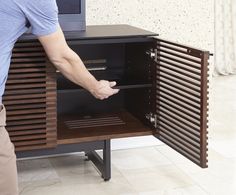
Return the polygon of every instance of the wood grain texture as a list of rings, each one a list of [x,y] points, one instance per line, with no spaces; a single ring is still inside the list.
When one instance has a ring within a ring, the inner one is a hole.
[[[209,52],[204,51],[194,48],[160,39],[157,39],[156,47],[155,51],[157,56],[155,60],[156,68],[156,98],[157,128],[157,137],[162,141],[195,163],[204,168],[208,167],[207,166],[207,120],[208,116],[207,112],[208,102],[207,93],[208,95],[208,75],[207,75],[209,66],[208,62],[209,56]]]
[[[105,118],[110,117],[119,118],[124,123],[113,125],[108,125],[92,127],[92,126],[84,128],[70,128],[66,125],[68,121],[72,121],[85,120],[75,115],[59,116],[58,123],[58,144],[68,144],[84,142],[103,140],[110,139],[127,137],[138,136],[151,135],[153,134],[153,130],[146,126],[136,118],[129,113],[124,111],[124,112],[115,113],[99,115],[93,117],[93,119]]]
[[[6,90],[3,98],[3,102],[6,107],[7,113],[7,124],[6,129],[8,130],[11,140],[15,146],[16,151],[30,150],[35,149],[56,147],[57,141],[56,130],[57,125],[56,120],[56,82],[55,69],[49,62],[40,43],[35,41],[27,42],[17,42],[13,51],[8,79],[6,85]]]

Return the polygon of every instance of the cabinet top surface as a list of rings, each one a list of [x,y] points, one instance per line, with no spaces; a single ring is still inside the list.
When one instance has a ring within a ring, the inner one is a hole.
[[[128,25],[95,25],[91,26],[87,26],[87,27],[86,31],[78,31],[68,32],[64,32],[66,39],[100,39],[119,38],[139,37],[142,37],[157,36],[158,34],[148,31],[138,28]],[[32,40],[36,39],[36,37],[30,34],[25,34],[19,38],[21,39],[19,40]]]

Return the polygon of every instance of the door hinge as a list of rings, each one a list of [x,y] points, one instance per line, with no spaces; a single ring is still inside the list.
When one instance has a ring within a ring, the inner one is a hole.
[[[156,129],[157,127],[157,121],[158,123],[157,119],[157,115],[152,113],[148,113],[150,114],[146,114],[146,119],[147,119],[153,124]]]
[[[157,60],[157,50],[155,49],[151,49],[147,51],[146,50],[146,54],[150,56],[150,58],[155,59],[153,60]]]

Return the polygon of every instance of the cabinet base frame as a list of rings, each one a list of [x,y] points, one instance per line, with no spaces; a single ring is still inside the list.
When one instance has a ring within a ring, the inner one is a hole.
[[[42,158],[49,157],[53,155],[64,154],[68,153],[81,152],[85,152],[85,154],[88,158],[88,160],[91,160],[99,171],[100,171],[101,175],[104,180],[105,181],[109,181],[111,177],[111,155],[110,140],[104,140],[102,141],[97,141],[81,143],[77,144],[59,145],[55,148],[51,149],[45,149],[41,150],[29,151],[16,152],[17,159],[25,158],[29,158],[42,157]],[[95,150],[103,150],[103,158],[100,157]]]
[[[105,140],[104,143],[103,154],[103,158],[100,157],[97,153],[98,152],[93,151],[87,152],[86,155],[88,158],[88,160],[91,160],[100,172],[102,175],[102,179],[103,177],[104,181],[109,181],[111,177],[111,155],[110,144],[110,140]]]

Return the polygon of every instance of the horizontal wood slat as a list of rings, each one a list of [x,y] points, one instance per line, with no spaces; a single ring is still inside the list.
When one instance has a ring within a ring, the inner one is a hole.
[[[200,108],[200,106],[199,105],[195,103],[190,101],[190,100],[182,98],[176,94],[170,92],[166,90],[159,89],[160,93],[162,93],[162,96],[165,96],[165,98],[170,98],[176,100],[174,101],[182,102],[186,105],[187,104],[188,106],[193,108],[194,109],[199,110]]]
[[[11,69],[9,70],[9,74],[24,73],[28,73],[41,72],[45,72],[46,70],[46,68],[44,67],[35,67],[37,68],[31,67],[33,68],[26,68],[22,69],[24,68]]]
[[[156,78],[159,82],[164,84],[170,87],[174,87],[172,88],[177,89],[188,94],[188,95],[192,95],[195,99],[196,95],[199,99],[200,95],[200,91],[199,91],[196,89],[184,84],[180,84],[182,83],[175,81],[177,82],[169,81],[164,77],[161,79],[160,80],[160,75],[157,75],[157,78]]]
[[[185,105],[181,103],[176,102],[178,101],[173,100],[170,98],[164,98],[160,97],[162,98],[157,97],[157,103],[162,102],[163,102],[163,104],[170,107],[171,108],[189,116],[195,119],[200,119],[199,114],[200,114],[199,111],[197,111],[187,106],[189,105]]]
[[[14,141],[12,142],[17,141],[22,141],[31,140],[46,139],[46,134],[44,133],[41,134],[33,135],[32,134],[23,136],[22,135],[18,136],[13,136],[11,137],[11,141]]]
[[[18,115],[33,114],[46,113],[46,109],[40,108],[42,109],[28,109],[22,110],[8,111],[7,116],[14,116]]]
[[[16,151],[29,150],[43,148],[55,147],[57,142],[56,137],[56,126],[57,122],[56,111],[56,73],[55,69],[48,61],[42,47],[39,42],[17,42],[13,51],[13,53],[6,88],[5,94],[3,98],[3,102],[6,107],[7,113],[7,127],[11,140],[15,144]]]
[[[157,68],[160,72],[172,77],[176,79],[177,80],[179,80],[190,84],[194,86],[198,87],[202,86],[200,84],[200,82],[192,81],[194,80],[190,78],[186,78],[185,75],[182,76],[178,74],[173,73],[173,71],[168,71],[170,70],[161,67],[161,66],[160,64],[158,68]]]
[[[43,49],[40,43],[41,42],[35,41],[19,41],[15,43],[14,51],[15,49],[19,49],[21,52],[22,50],[20,49],[24,48],[30,49],[29,50],[30,51],[32,50],[30,50],[32,47],[34,48],[38,48]]]
[[[157,39],[161,42],[157,42],[157,46],[159,45],[163,45],[168,46],[172,48],[172,50],[176,51],[177,47],[180,50],[184,51],[189,55],[197,57],[201,58],[200,57],[202,56],[202,52],[210,53],[208,51],[204,51],[201,49],[190,47],[182,44],[171,42],[173,41],[170,41],[162,39]]]
[[[15,131],[13,132],[9,131],[9,135],[12,137],[15,136],[26,135],[41,134],[45,134],[45,129],[40,130],[42,129],[37,130],[39,129],[35,129],[33,130],[29,130],[19,131]]]
[[[192,116],[189,114],[180,110],[176,110],[172,108],[173,107],[165,104],[159,104],[159,102],[157,102],[158,105],[160,109],[163,108],[163,112],[168,112],[168,114],[170,113],[174,114],[178,116],[181,116],[181,118],[197,126],[200,126],[199,118],[196,118],[198,117],[192,115]],[[171,110],[170,111],[170,112],[167,111]]]
[[[170,119],[164,119],[160,118],[160,122],[159,124],[161,128],[162,126],[162,129],[165,129],[171,132],[175,132],[175,134],[181,134],[181,136],[189,138],[189,140],[192,140],[190,141],[196,143],[194,144],[200,147],[199,140],[200,142],[199,135],[196,135],[196,132],[191,131],[180,128],[176,128],[175,124],[172,123],[168,120]]]
[[[18,96],[13,95],[9,95],[4,97],[5,100],[9,100],[10,102],[10,100],[25,99],[40,98],[46,98],[46,94],[44,93],[40,93],[38,94],[28,94],[24,95],[26,94],[20,95],[16,95]]]
[[[30,125],[14,126],[8,127],[7,131],[8,130],[10,133],[11,131],[16,133],[18,131],[33,130],[37,129],[41,129],[45,131],[46,127],[46,124],[28,124]]]
[[[28,58],[24,57],[26,58],[12,58],[11,62],[12,64],[17,63],[35,63],[39,62],[40,63],[45,62],[45,57],[34,57]]]
[[[44,88],[46,87],[46,83],[34,83],[30,84],[17,84],[11,85],[7,84],[6,86],[6,90],[21,89],[25,89],[40,88]]]
[[[172,139],[176,141],[179,145],[183,146],[183,150],[187,151],[195,157],[198,157],[200,154],[200,146],[196,145],[195,142],[194,142],[190,139],[185,139],[183,135],[181,134],[177,134],[165,129],[159,128],[162,129],[163,136],[167,136],[167,137]]]
[[[19,53],[25,53],[27,54],[29,52],[37,52],[35,51],[44,53],[44,49],[40,46],[38,48],[36,44],[35,46],[31,46],[30,48],[30,46],[26,47],[19,47],[15,46],[15,48],[13,50],[13,55]]]
[[[21,84],[24,83],[22,84],[27,83],[39,83],[46,82],[46,79],[44,78],[34,78],[32,79],[23,80],[21,79],[13,79],[8,81],[8,85],[13,84]]]
[[[37,78],[41,77],[44,78],[46,76],[46,72],[42,71],[43,72],[36,73],[32,73],[18,74],[9,74],[8,79],[24,79],[33,78]]]
[[[195,75],[197,74],[192,74],[191,72],[183,70],[179,70],[179,67],[178,69],[176,68],[172,68],[170,65],[169,67],[167,63],[167,65],[164,63],[160,63],[159,66],[163,68],[173,72],[178,73],[192,79],[192,80],[201,81],[201,77],[197,76]],[[187,72],[189,73],[186,73]]]
[[[8,96],[16,95],[21,94],[21,95],[28,94],[40,94],[44,93],[42,94],[46,93],[46,89],[44,88],[40,89],[36,88],[37,89],[25,89],[24,91],[20,90],[17,90],[5,91],[5,97]]]
[[[168,145],[176,150],[197,164],[202,167],[207,167],[207,114],[208,100],[207,96],[208,92],[208,68],[209,52],[203,51],[190,47],[160,39],[157,40],[155,52],[158,56],[155,58],[156,70],[156,103],[155,101],[157,120],[157,137]]]
[[[198,132],[200,132],[200,125],[198,126],[199,125],[195,125],[197,123],[194,123],[194,125],[191,125],[193,124],[192,121],[190,118],[186,117],[181,115],[182,116],[176,115],[178,114],[177,112],[173,112],[175,115],[174,115],[170,112],[166,111],[163,107],[162,114],[161,112],[160,117],[164,117],[165,119],[165,115],[168,119],[166,120],[173,120],[173,125],[176,122],[178,122],[188,127],[197,132],[197,133],[199,136]]]
[[[174,46],[173,43],[171,45],[163,42],[159,44],[156,45],[160,48],[164,48],[169,50],[172,51],[184,54],[189,55],[189,47],[183,48],[181,44],[181,47],[177,46]],[[199,58],[201,57],[199,51],[199,49],[197,52],[193,53],[190,54],[193,56]]]
[[[32,52],[25,52],[27,51],[23,52],[17,52],[16,49],[14,53],[13,51],[12,58],[20,58],[27,57],[25,58],[32,57],[45,57],[45,56],[44,52],[40,52],[40,50],[36,50],[35,52],[30,51]]]
[[[184,60],[198,64],[200,64],[200,62],[201,62],[199,58],[197,59],[199,60],[192,59],[190,55],[183,55],[183,52],[180,53],[182,54],[177,54],[180,52],[174,52],[176,51],[172,52],[169,52],[172,50],[167,51],[169,50],[161,49],[157,48],[157,50],[160,54],[162,53],[167,54],[173,57],[175,57],[182,60],[184,59]]]
[[[14,63],[16,64],[11,64],[11,70],[17,69],[22,68],[20,69],[25,68],[36,68],[40,69],[41,68],[45,68],[45,63]]]
[[[13,116],[9,115],[11,116],[7,115],[8,120],[9,124],[11,121],[26,120],[33,119],[38,119],[45,118],[46,116],[46,114],[28,114],[24,115],[22,114],[18,114],[20,115]]]
[[[17,150],[18,145],[19,146],[24,146],[26,147],[27,145],[30,150],[31,146],[36,145],[40,145],[38,144],[45,145],[47,144],[47,140],[45,139],[36,139],[38,140],[34,140],[20,141],[13,141],[14,144]]]
[[[162,59],[159,59],[160,62],[171,66],[174,67],[181,69],[190,73],[195,74],[200,76],[201,75],[200,72],[200,68],[197,68],[197,70],[191,66],[186,66],[185,64],[171,63],[170,61]]]
[[[35,150],[42,149],[46,149],[55,147],[56,143],[55,141],[47,141],[47,143],[39,144],[31,144],[31,146],[17,146],[15,149],[16,152],[21,151]]]
[[[163,85],[160,88],[160,90],[165,90],[172,94],[175,94],[186,100],[190,100],[193,104],[199,104],[200,102],[200,100],[192,96],[190,95],[192,94],[188,94],[188,90],[186,93],[186,90],[178,90],[175,88],[171,86],[166,85],[162,82],[158,82],[161,84],[159,85]],[[160,78],[157,78],[157,81],[160,81]]]
[[[167,136],[165,136],[167,135],[163,133],[165,132],[160,131],[159,138],[161,140],[172,148],[176,150],[178,152],[186,157],[193,162],[199,165],[200,163],[201,165],[201,160],[200,162],[199,158],[185,150],[185,147],[182,146],[177,142],[171,138]]]
[[[167,62],[176,63],[177,65],[181,64],[179,65],[184,65],[197,69],[195,70],[200,70],[200,66],[198,64],[186,61],[187,60],[183,61],[182,61],[173,57],[173,58],[168,56],[168,55],[159,54],[160,59],[163,60],[163,59],[169,61]]]
[[[16,105],[23,104],[21,105],[30,104],[36,103],[34,104],[40,103],[44,103],[46,102],[46,98],[41,98],[35,99],[31,98],[33,99],[23,99],[23,100],[21,99],[17,100],[19,99],[15,100],[5,100],[4,103],[6,105],[12,105],[14,104]]]

